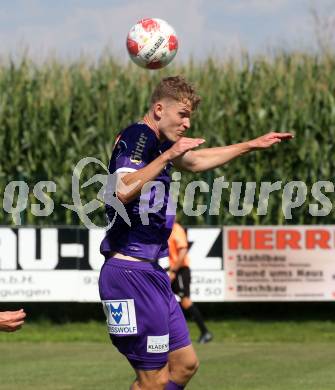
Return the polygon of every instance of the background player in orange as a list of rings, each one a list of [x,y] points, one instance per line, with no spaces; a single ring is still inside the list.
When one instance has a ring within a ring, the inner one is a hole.
[[[185,231],[181,225],[175,222],[168,242],[169,248],[169,275],[171,280],[173,292],[180,297],[181,301],[180,304],[185,313],[189,313],[192,318],[196,323],[201,333],[198,342],[201,343],[206,343],[212,340],[213,336],[208,330],[205,324],[202,316],[199,310],[193,303],[190,297],[190,292],[191,274],[189,266],[188,245],[187,236]]]

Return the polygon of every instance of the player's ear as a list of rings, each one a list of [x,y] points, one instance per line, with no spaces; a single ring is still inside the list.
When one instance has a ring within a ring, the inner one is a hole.
[[[153,109],[154,113],[155,116],[158,120],[162,118],[163,106],[164,105],[160,102],[156,102],[154,105]]]

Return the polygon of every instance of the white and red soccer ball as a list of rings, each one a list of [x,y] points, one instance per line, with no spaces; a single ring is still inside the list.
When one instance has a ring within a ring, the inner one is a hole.
[[[164,67],[172,61],[176,54],[178,47],[178,40],[174,30],[166,21],[156,18],[149,18],[141,20],[132,27],[129,32],[127,38],[127,48],[131,59],[138,65],[144,68],[151,69],[159,69]]]

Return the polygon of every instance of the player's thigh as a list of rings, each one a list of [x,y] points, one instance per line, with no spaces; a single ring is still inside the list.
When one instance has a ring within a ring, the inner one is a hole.
[[[169,368],[171,375],[172,379],[180,379],[184,378],[188,379],[195,373],[199,366],[199,361],[193,346],[192,344],[173,351],[169,353],[168,358]]]
[[[137,375],[137,379],[135,382],[135,386],[133,386],[133,390],[138,389],[145,390],[149,390],[158,389],[156,390],[164,389],[169,380],[169,368],[167,363],[165,366],[160,369],[154,370],[135,370]]]

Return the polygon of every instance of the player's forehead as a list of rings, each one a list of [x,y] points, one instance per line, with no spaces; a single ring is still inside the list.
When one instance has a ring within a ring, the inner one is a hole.
[[[167,102],[168,106],[172,109],[177,111],[181,111],[191,113],[192,111],[192,105],[189,99],[185,98],[181,100],[168,99]]]

